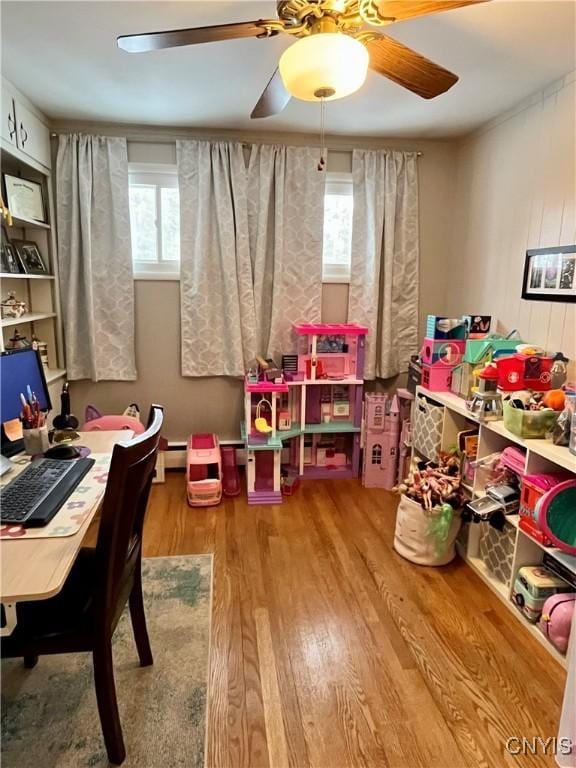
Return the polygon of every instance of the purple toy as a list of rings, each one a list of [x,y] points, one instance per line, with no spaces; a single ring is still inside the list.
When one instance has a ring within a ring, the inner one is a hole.
[[[550,596],[543,605],[542,613],[539,624],[541,631],[556,648],[560,653],[565,654],[567,650],[570,636],[570,632],[576,603],[576,593],[563,593]]]

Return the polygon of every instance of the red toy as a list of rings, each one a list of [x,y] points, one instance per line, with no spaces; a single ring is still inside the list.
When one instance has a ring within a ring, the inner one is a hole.
[[[536,356],[529,356],[521,354],[516,354],[510,357],[496,358],[495,362],[497,366],[499,375],[498,384],[499,388],[504,391],[514,391],[528,389],[539,391],[548,391],[551,387],[551,369],[553,361],[552,357]]]
[[[552,488],[568,478],[565,474],[542,474],[524,475],[522,479],[519,514],[520,515],[519,528],[544,546],[552,546],[552,541],[543,531],[537,521],[536,508],[538,501]]]

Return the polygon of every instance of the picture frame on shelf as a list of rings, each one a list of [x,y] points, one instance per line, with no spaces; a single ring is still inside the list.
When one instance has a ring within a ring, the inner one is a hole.
[[[39,182],[4,173],[3,178],[6,197],[6,202],[12,216],[15,218],[47,224],[46,208],[42,186]]]
[[[527,250],[526,255],[522,291],[522,299],[528,300],[549,301],[571,303],[576,303],[576,245],[552,247]]]
[[[36,243],[32,241],[18,240],[13,240],[12,242],[24,271],[26,274],[47,275],[48,270]]]
[[[22,267],[16,250],[8,235],[7,231],[4,225],[2,225],[0,249],[0,269],[2,273],[11,274],[20,274],[22,271]]]

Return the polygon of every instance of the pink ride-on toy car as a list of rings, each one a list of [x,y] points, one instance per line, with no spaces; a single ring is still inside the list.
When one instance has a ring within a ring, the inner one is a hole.
[[[191,435],[188,440],[187,447],[187,498],[189,506],[207,506],[216,505],[220,502],[222,495],[222,470],[221,453],[217,436],[213,434],[205,433]]]

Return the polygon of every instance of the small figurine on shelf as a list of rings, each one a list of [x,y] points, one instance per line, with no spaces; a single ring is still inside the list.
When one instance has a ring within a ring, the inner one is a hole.
[[[567,363],[570,361],[559,351],[554,357],[552,367],[550,371],[551,379],[551,389],[559,389],[566,383],[567,377]]]
[[[19,318],[26,313],[27,309],[26,302],[17,299],[14,291],[10,291],[2,301],[1,306],[1,314],[3,319],[15,318]]]
[[[467,407],[473,415],[477,417],[479,421],[484,422],[502,419],[503,413],[502,395],[498,391],[498,369],[493,363],[489,363],[479,374],[479,384],[478,389],[474,394],[472,400],[467,403]]]
[[[31,342],[24,336],[20,335],[18,329],[15,329],[13,337],[11,337],[5,345],[7,350],[16,350],[29,348],[31,346]]]

